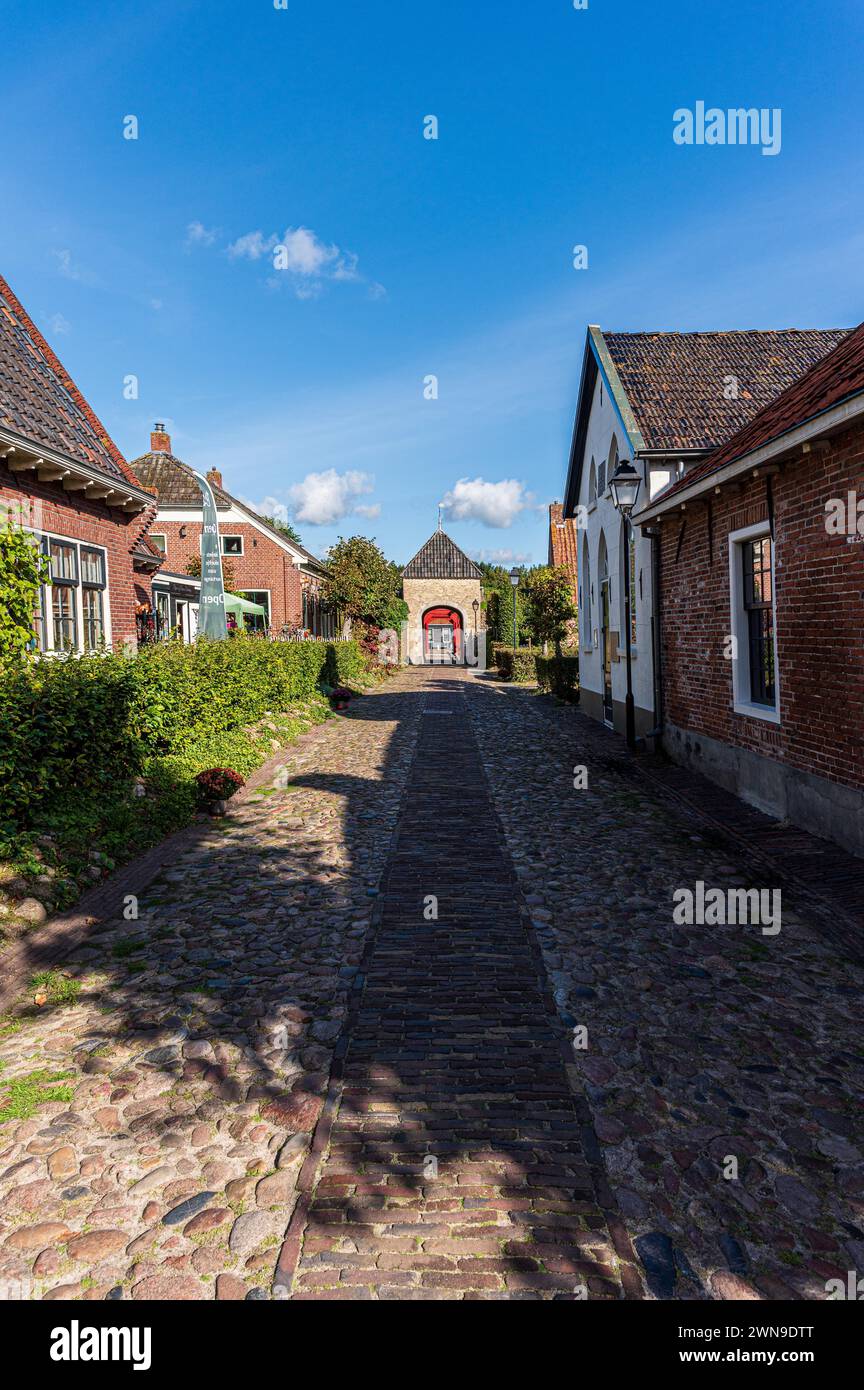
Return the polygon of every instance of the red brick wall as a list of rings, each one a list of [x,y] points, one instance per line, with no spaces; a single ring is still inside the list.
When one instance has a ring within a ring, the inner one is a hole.
[[[145,524],[144,514],[125,514],[96,501],[86,502],[81,492],[66,493],[58,484],[40,484],[33,474],[14,474],[0,461],[0,504],[11,509],[13,516],[24,524],[55,535],[104,547],[107,553],[107,572],[112,644],[118,649],[129,640],[136,646],[135,610],[137,603],[151,600],[151,585],[148,575],[135,574],[130,550]]]
[[[250,524],[223,521],[220,517],[220,532],[243,537],[244,555],[223,557],[233,572],[236,587],[245,590],[271,590],[271,625],[275,628],[300,624],[302,609],[300,571],[294,566],[288,553]],[[190,559],[200,559],[200,541],[202,522],[191,519],[186,522],[164,521],[158,517],[151,528],[152,533],[166,535],[167,550],[163,568],[174,573],[185,573]],[[185,537],[180,536],[181,526],[186,532]]]
[[[818,776],[858,788],[864,786],[864,740],[861,735],[864,706],[864,536],[854,543],[825,531],[825,504],[832,498],[845,498],[850,488],[864,499],[864,430],[859,426],[833,438],[827,452],[798,458],[772,477],[775,521],[775,594],[781,725],[733,713],[731,662],[723,657],[724,640],[731,631],[728,534],[768,517],[765,479],[749,479],[739,493],[728,487],[711,499],[711,516],[702,504],[663,522],[661,546],[665,718],[683,729],[747,749]]]

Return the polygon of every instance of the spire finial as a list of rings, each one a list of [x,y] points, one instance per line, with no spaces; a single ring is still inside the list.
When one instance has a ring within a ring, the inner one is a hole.
[[[440,534],[443,530],[442,509],[442,504],[439,504],[438,509],[438,531]]]

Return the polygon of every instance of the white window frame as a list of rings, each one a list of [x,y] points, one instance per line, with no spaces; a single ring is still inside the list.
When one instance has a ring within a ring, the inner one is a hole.
[[[105,585],[100,590],[102,595],[104,648],[110,650],[112,643],[111,619],[109,590],[110,586],[107,548],[97,543],[80,540],[57,533],[26,528],[41,542],[47,542],[50,564],[50,545],[52,541],[73,547],[76,551],[76,566],[77,580],[74,586],[76,627],[76,654],[97,653],[101,648],[87,648],[84,643],[84,626],[83,585],[80,552],[82,548],[101,552]],[[52,584],[42,584],[39,588],[44,646],[36,648],[40,653],[53,656],[63,656],[69,653],[64,649],[57,649],[54,645],[54,622],[51,595]]]
[[[749,631],[746,611],[744,607],[743,546],[746,542],[771,535],[770,523],[766,520],[730,533],[728,537],[730,588],[730,631],[733,638],[732,669],[733,691],[733,710],[736,714],[779,725],[781,721],[781,702],[777,634],[777,605],[775,567],[776,559],[773,538],[771,546],[772,612],[772,631],[774,658],[775,706],[771,707],[753,702],[750,696],[751,684],[750,676]]]
[[[242,534],[234,533],[220,533],[220,547],[221,553],[224,558],[242,558],[245,552],[244,538]],[[228,540],[239,541],[240,545],[239,551],[227,551],[224,543]]]
[[[150,538],[154,543],[157,539],[161,539],[164,543],[162,554],[167,556],[168,552],[168,540],[167,533],[152,532],[148,534]]]

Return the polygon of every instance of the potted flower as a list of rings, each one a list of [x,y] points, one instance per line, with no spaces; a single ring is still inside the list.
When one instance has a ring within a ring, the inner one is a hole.
[[[352,691],[344,687],[335,687],[331,694],[331,700],[335,709],[342,710],[346,708],[352,697]]]
[[[246,781],[239,773],[227,768],[214,768],[200,772],[195,779],[201,804],[213,815],[223,815],[227,807],[227,802]]]

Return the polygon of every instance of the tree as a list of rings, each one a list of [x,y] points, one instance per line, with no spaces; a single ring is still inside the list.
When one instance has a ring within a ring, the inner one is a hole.
[[[32,535],[19,527],[9,524],[0,528],[0,656],[23,654],[35,639],[35,616],[39,603],[39,592],[41,584],[51,581],[49,559],[41,553]]]
[[[567,624],[576,617],[570,576],[564,567],[539,566],[529,572],[524,583],[525,610],[522,625],[535,640],[542,643],[545,656],[550,640],[558,646],[567,632]]]
[[[226,592],[235,593],[236,579],[231,562],[223,555],[222,564],[223,586]],[[191,576],[197,578],[201,577],[202,564],[200,555],[196,555],[189,560],[186,567],[186,573]]]
[[[397,565],[387,560],[375,541],[361,536],[346,539],[340,538],[327,557],[328,573],[323,586],[324,600],[352,620],[380,628],[392,627],[398,630],[407,618],[407,607],[401,596],[401,571]]]
[[[289,521],[278,519],[272,516],[268,519],[272,527],[299,545],[303,543],[295,527]]]

